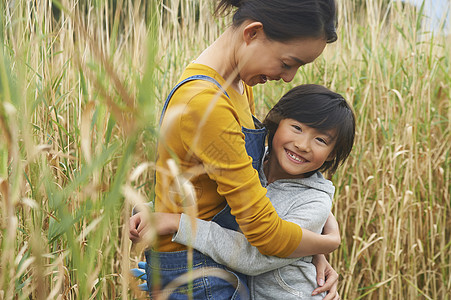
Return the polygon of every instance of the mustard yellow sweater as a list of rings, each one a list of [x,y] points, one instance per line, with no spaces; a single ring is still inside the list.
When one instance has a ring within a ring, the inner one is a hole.
[[[266,189],[261,186],[257,172],[252,166],[252,159],[247,155],[242,127],[254,128],[252,117],[254,110],[254,102],[251,88],[246,85],[243,96],[231,87],[226,89],[230,99],[225,96],[215,84],[202,80],[195,80],[183,84],[175,93],[170,102],[161,126],[157,163],[155,211],[182,213],[188,209],[197,211],[197,217],[204,220],[210,220],[228,203],[243,233],[251,244],[264,254],[285,257],[291,254],[301,242],[302,230],[298,225],[280,219],[266,195]],[[179,81],[193,75],[206,75],[212,77],[225,88],[225,80],[214,70],[202,64],[189,64]],[[183,251],[186,247],[171,241],[172,234],[159,239],[159,251]],[[189,180],[193,186],[195,193],[195,204],[182,186]],[[174,179],[174,171],[170,169],[169,159],[173,159],[178,168],[178,174]]]

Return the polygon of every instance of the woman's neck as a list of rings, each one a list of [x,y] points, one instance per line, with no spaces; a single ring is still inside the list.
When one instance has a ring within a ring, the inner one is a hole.
[[[242,83],[239,76],[237,65],[236,53],[237,37],[233,28],[230,27],[214,42],[206,49],[202,52],[195,62],[201,64],[211,67],[213,69],[226,80],[227,84],[232,87],[241,94],[244,92]]]

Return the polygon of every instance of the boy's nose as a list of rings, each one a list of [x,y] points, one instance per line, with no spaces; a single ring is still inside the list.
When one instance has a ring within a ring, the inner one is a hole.
[[[301,137],[297,139],[294,144],[296,148],[300,150],[301,151],[306,152],[310,152],[311,148],[310,149],[310,144],[307,139]]]

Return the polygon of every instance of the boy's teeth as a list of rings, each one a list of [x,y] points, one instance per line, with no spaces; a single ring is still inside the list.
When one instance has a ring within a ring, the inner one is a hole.
[[[302,162],[304,162],[304,160],[302,160],[297,157],[291,153],[287,152],[289,156],[297,161]]]

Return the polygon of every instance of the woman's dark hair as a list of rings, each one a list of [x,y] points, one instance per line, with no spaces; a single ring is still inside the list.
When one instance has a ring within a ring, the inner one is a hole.
[[[298,38],[306,37],[325,38],[328,43],[337,41],[336,26],[336,8],[334,0],[221,0],[216,9],[215,14],[222,14],[234,7],[238,8],[235,12],[233,18],[233,26],[239,26],[246,20],[254,20],[262,23],[265,34],[270,39],[282,42]]]
[[[349,155],[353,146],[355,134],[355,117],[353,112],[346,100],[339,94],[333,92],[323,86],[311,84],[306,84],[295,87],[285,94],[273,108],[269,112],[263,122],[268,131],[268,146],[269,152],[271,155],[272,143],[276,131],[281,120],[289,118],[305,124],[320,131],[326,131],[332,129],[336,129],[335,144],[333,151],[334,159],[330,161],[326,161],[318,170],[322,172],[328,171],[331,175],[334,174],[339,165],[344,162]],[[310,177],[316,170],[306,175]]]

